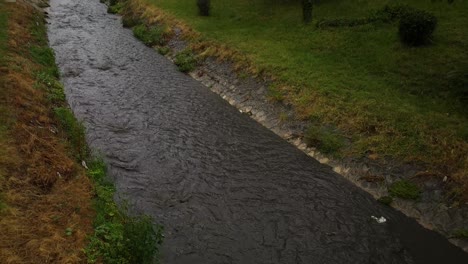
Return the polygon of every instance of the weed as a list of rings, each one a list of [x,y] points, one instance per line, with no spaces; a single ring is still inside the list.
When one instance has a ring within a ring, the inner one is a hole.
[[[170,48],[166,46],[162,46],[164,47],[158,47],[158,49],[157,49],[159,54],[164,55],[168,54],[170,52]]]
[[[197,62],[195,57],[193,53],[190,49],[186,49],[176,54],[175,59],[174,61],[180,71],[186,73],[192,71],[196,66]]]
[[[164,33],[164,29],[161,27],[154,26],[148,27],[146,25],[140,24],[142,25],[135,26],[133,29],[134,36],[142,41],[145,45],[149,46],[160,45],[164,45],[165,41]]]
[[[321,127],[314,126],[310,126],[307,130],[305,134],[305,140],[308,146],[312,146],[316,147],[321,151],[326,154],[336,154],[344,145],[344,141],[342,137],[336,132],[330,129],[326,129]]]
[[[415,184],[406,180],[400,180],[395,182],[389,187],[389,191],[392,196],[401,198],[415,200],[419,198],[421,193],[421,189]]]

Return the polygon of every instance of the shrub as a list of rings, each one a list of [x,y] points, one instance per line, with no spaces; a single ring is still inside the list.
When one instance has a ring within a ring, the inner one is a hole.
[[[197,5],[199,10],[199,14],[202,16],[209,16],[210,14],[210,0],[197,0]]]
[[[415,200],[419,198],[421,191],[419,187],[417,185],[406,180],[395,181],[389,188],[389,191],[391,195],[395,197],[399,197],[405,199],[411,199]]]
[[[196,59],[194,55],[191,50],[187,49],[186,50],[179,52],[175,57],[175,61],[174,61],[180,71],[186,73],[191,71],[195,68],[196,64]]]
[[[400,20],[399,27],[399,35],[402,42],[406,44],[411,46],[415,46],[422,45],[428,42],[431,37],[433,32],[437,25],[437,20],[435,16],[430,13],[424,11],[418,10],[411,10],[402,15]]]
[[[154,26],[148,27],[146,25],[140,24],[142,25],[135,26],[133,29],[134,36],[141,40],[145,45],[150,46],[159,45],[163,45],[165,42],[164,32],[163,28]]]

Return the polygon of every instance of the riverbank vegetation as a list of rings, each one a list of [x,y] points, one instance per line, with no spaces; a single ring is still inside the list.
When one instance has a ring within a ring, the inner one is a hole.
[[[311,23],[304,24],[300,1],[260,0],[235,2],[224,0],[211,2],[209,16],[201,16],[195,0],[129,0],[129,8],[121,10],[124,17],[145,17],[147,24],[161,24],[176,25],[183,31],[193,50],[201,57],[212,56],[233,61],[240,74],[248,73],[274,81],[271,87],[272,100],[294,106],[296,118],[309,122],[311,127],[304,134],[307,141],[337,156],[352,157],[368,157],[385,161],[391,159],[423,165],[427,170],[420,172],[417,177],[435,177],[452,185],[447,195],[456,200],[468,198],[468,90],[468,58],[466,26],[468,22],[468,2],[456,1],[450,4],[446,1],[406,0],[392,1],[383,0],[373,1],[319,1],[314,4]],[[415,14],[406,23],[416,23],[422,35],[408,37],[402,33],[400,19],[408,10]],[[141,14],[131,14],[136,10],[141,10]],[[429,22],[420,25],[421,18]],[[403,12],[401,6],[410,6]]]
[[[105,179],[105,164],[92,157],[85,141],[84,128],[75,118],[66,103],[63,88],[58,79],[59,75],[53,51],[48,47],[44,16],[30,4],[20,0],[16,3],[6,4],[0,3],[0,111],[0,259],[6,263],[80,263],[84,262],[125,263],[152,263],[162,238],[161,230],[154,231],[151,221],[145,217],[132,217],[114,203],[114,187]]]

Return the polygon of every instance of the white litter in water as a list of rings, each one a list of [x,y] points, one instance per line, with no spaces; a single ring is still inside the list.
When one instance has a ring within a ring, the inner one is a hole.
[[[83,160],[82,162],[82,166],[86,169],[88,169],[86,162]]]
[[[385,223],[387,221],[385,217],[383,217],[383,216],[379,218],[374,216],[372,216],[370,217],[378,222],[376,223]]]

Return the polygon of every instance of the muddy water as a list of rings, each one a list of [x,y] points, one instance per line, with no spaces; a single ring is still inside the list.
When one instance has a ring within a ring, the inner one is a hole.
[[[163,263],[468,263],[467,255],[440,236],[423,228],[394,210],[380,205],[368,195],[324,166],[313,160],[246,116],[242,114],[197,82],[176,70],[172,63],[137,41],[129,30],[123,29],[117,16],[106,14],[106,7],[95,0],[51,0],[49,33],[50,43],[55,51],[69,102],[77,117],[85,123],[89,143],[104,155],[109,165],[109,174],[114,180],[120,195],[129,201],[135,211],[148,214],[165,227]],[[388,218],[388,222],[381,224],[372,219],[371,215]]]

